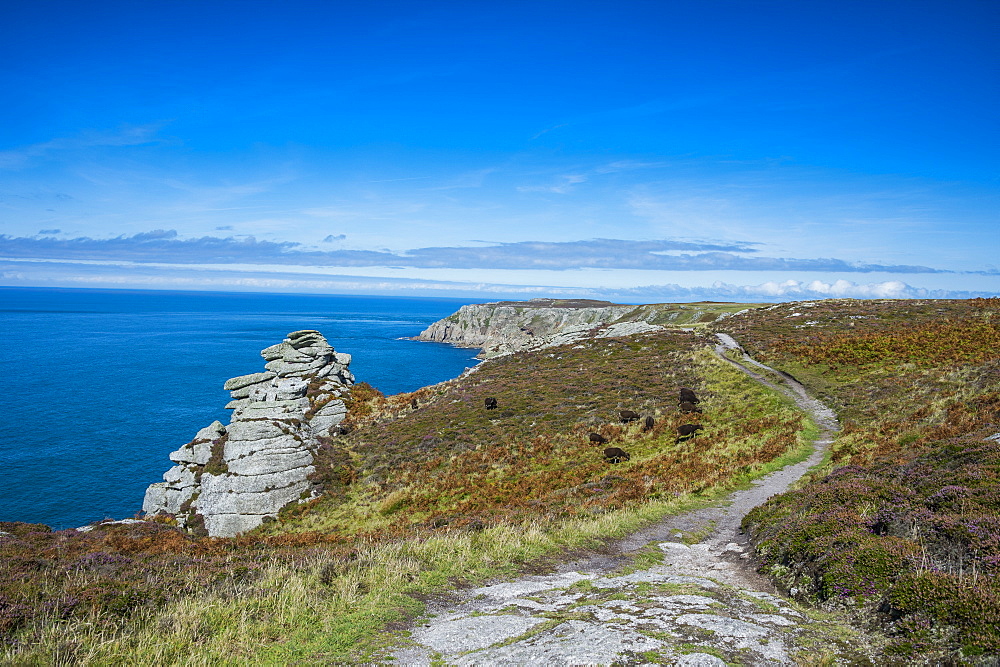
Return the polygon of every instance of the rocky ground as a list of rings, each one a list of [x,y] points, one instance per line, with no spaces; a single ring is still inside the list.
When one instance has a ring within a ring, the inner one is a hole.
[[[810,458],[757,480],[752,488],[735,492],[716,506],[674,516],[593,553],[559,565],[551,574],[529,576],[463,591],[455,597],[430,603],[427,615],[410,629],[407,639],[390,653],[396,664],[519,665],[671,664],[676,665],[877,664],[878,639],[861,635],[842,619],[794,604],[754,570],[747,538],[738,528],[743,517],[753,507],[782,492],[820,460],[839,425],[832,411],[806,393],[800,384],[743,356],[743,362],[732,359],[743,352],[734,340],[721,334],[717,354],[758,380],[791,396],[822,427]]]

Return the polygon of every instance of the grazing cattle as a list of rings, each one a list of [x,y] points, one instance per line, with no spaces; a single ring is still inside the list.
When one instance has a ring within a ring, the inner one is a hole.
[[[631,410],[621,410],[620,413],[621,423],[630,423],[636,421],[640,418],[639,414]]]
[[[693,404],[696,404],[700,402],[695,393],[690,389],[685,387],[681,387],[679,393],[679,400],[682,402],[689,402]]]
[[[643,430],[647,432],[652,430],[655,425],[655,419],[651,416],[647,416],[644,421]]]
[[[588,435],[589,441],[593,444],[605,444],[609,441],[607,438],[600,434],[592,432]]]
[[[416,398],[411,399],[411,407],[413,410],[417,410],[419,406]]]
[[[615,464],[630,460],[630,455],[622,449],[614,447],[604,449],[604,458],[609,462]]]
[[[681,413],[702,413],[702,409],[699,407],[688,401],[684,401],[680,403],[679,408]]]
[[[490,410],[497,409],[498,406],[497,399],[493,397],[489,397],[485,399],[485,409]]]
[[[697,431],[704,428],[699,424],[683,424],[678,427],[678,436],[677,441],[680,442],[695,436]]]

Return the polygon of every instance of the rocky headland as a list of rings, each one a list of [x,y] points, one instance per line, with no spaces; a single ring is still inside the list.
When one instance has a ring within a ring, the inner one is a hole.
[[[735,305],[714,303],[626,305],[594,300],[541,298],[528,301],[508,301],[464,305],[455,313],[433,324],[413,339],[446,343],[462,347],[481,348],[480,358],[490,358],[527,350],[533,350],[563,345],[591,338],[627,336],[661,330],[667,326],[690,325],[713,321],[730,313]]]
[[[347,411],[344,399],[355,379],[348,369],[352,356],[337,352],[317,330],[292,331],[284,341],[260,352],[265,361],[265,371],[231,378],[223,386],[233,397],[226,407],[234,410],[228,427],[217,420],[197,433],[193,440],[168,456],[177,464],[164,474],[164,481],[148,486],[142,509],[149,516],[160,514],[174,515],[180,525],[198,533],[201,528],[210,536],[235,536],[258,526],[290,503],[307,500],[319,493],[308,477],[315,471],[314,454],[322,439],[345,418]]]

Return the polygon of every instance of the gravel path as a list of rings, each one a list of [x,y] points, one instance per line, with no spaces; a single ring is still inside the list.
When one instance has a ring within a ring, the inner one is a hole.
[[[821,426],[814,453],[806,460],[758,479],[750,489],[734,492],[718,505],[671,517],[616,542],[604,552],[561,564],[552,575],[524,577],[464,591],[448,602],[430,605],[427,617],[411,630],[408,642],[391,653],[396,665],[599,665],[662,664],[704,666],[732,664],[759,665],[815,663],[825,657],[854,664],[869,662],[852,627],[816,620],[781,595],[750,565],[747,538],[738,528],[747,511],[786,489],[811,467],[819,463],[839,427],[834,412],[807,394],[797,380],[750,359],[730,336],[718,334],[717,355],[757,380],[791,397]],[[651,548],[663,559],[649,569],[623,570],[637,551]],[[689,545],[680,541],[684,534],[708,534],[700,543]],[[743,354],[740,362],[725,354],[733,349]]]

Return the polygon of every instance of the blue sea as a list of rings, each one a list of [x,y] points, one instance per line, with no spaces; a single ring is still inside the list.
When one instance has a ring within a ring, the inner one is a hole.
[[[454,378],[476,363],[474,350],[400,339],[415,335],[431,323],[456,311],[466,300],[448,299],[109,290],[0,288],[0,521],[42,522],[58,529],[81,526],[105,518],[129,518],[140,510],[145,489],[172,465],[167,456],[216,419],[228,424],[228,393],[221,388],[227,378],[264,370],[260,350],[281,341],[291,330],[318,329],[337,351],[352,354],[351,372],[389,395]]]

